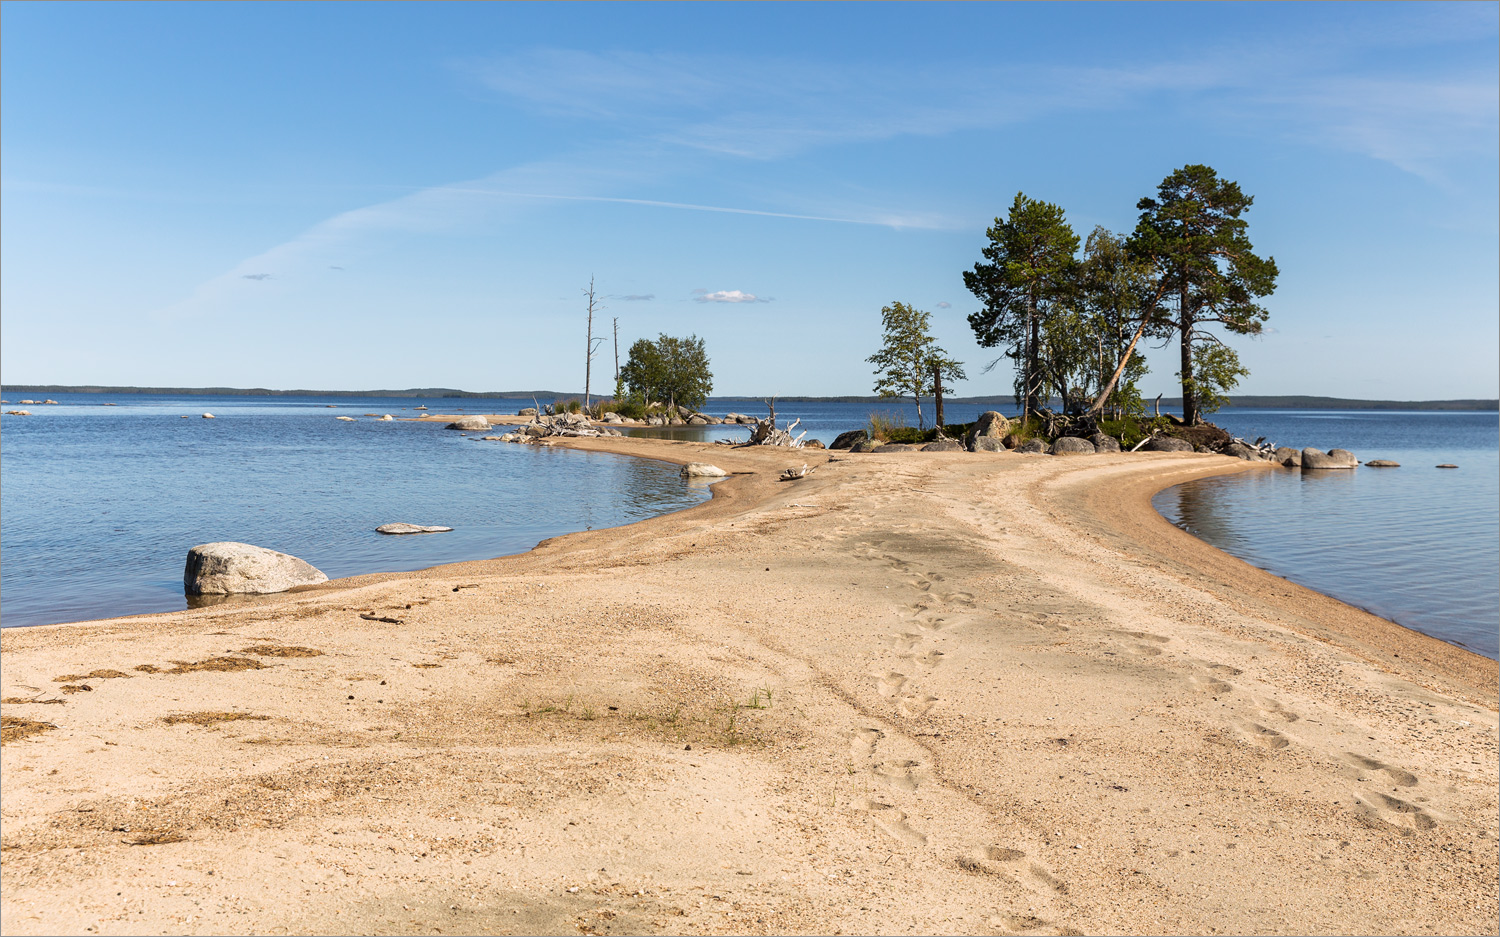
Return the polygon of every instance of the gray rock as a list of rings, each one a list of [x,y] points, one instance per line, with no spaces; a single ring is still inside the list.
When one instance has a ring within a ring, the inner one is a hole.
[[[446,425],[446,429],[468,431],[488,429],[490,425],[487,419],[481,416],[476,416],[472,415],[463,417],[458,420]]]
[[[726,477],[729,473],[718,467],[710,464],[693,462],[683,466],[680,473],[683,477]]]
[[[601,420],[606,423],[618,423],[622,421],[622,417],[618,413],[611,411],[603,414]]]
[[[28,416],[32,415],[29,411],[22,409],[14,410],[6,411],[7,415],[24,416]]]
[[[829,448],[835,450],[848,449],[856,444],[869,438],[868,431],[864,429],[857,429],[844,432],[838,435]]]
[[[395,418],[389,414],[385,414],[379,417],[378,421],[394,421]]]
[[[528,407],[527,408],[523,408],[517,411],[517,416],[535,416],[539,413],[536,407]],[[424,407],[420,407],[416,409],[427,409]]]
[[[346,416],[338,416],[334,418],[339,421],[352,422],[356,422],[355,418],[350,417]]]
[[[1158,452],[1191,452],[1195,449],[1188,441],[1174,437],[1166,436],[1157,436],[1148,442],[1142,447],[1145,451]]]
[[[417,525],[400,522],[381,525],[375,529],[377,533],[392,535],[400,535],[439,532],[451,532],[453,528],[444,526],[428,525]]]
[[[956,440],[945,438],[940,438],[921,447],[920,451],[929,452],[946,452],[965,451],[965,445]]]
[[[1058,437],[1052,447],[1052,455],[1069,455],[1096,454],[1095,445],[1087,439],[1076,437]]]
[[[681,426],[686,425],[686,421],[679,417],[673,417],[668,421],[668,425],[675,426]]]
[[[802,447],[806,449],[824,450],[826,448],[823,442],[818,439],[814,438],[804,440]]]
[[[530,425],[523,428],[520,432],[526,436],[533,437],[542,437],[546,435],[548,431],[546,427],[539,425]]]
[[[1019,443],[1014,450],[1018,454],[1038,453],[1043,454],[1050,452],[1050,448],[1042,439],[1032,438]]]
[[[1278,447],[1274,452],[1273,460],[1287,467],[1300,467],[1302,458],[1300,450],[1295,449],[1288,447]]]
[[[977,437],[968,444],[967,448],[972,452],[1004,453],[1008,451],[1004,445],[1002,439],[987,436],[985,437]]]
[[[873,452],[880,448],[881,443],[870,439],[865,439],[856,443],[849,448],[850,453],[866,453]]]
[[[211,413],[205,412],[200,416],[204,419],[215,419],[216,417]]]
[[[700,414],[700,415],[708,425],[720,425],[725,421],[716,416],[706,415]]]
[[[1236,442],[1232,442],[1221,450],[1222,454],[1247,461],[1260,461],[1259,452],[1244,444]]]
[[[1456,469],[1459,467],[1455,464],[1445,463],[1436,465],[1436,468],[1443,469]]]
[[[257,546],[236,542],[215,542],[195,546],[188,551],[184,573],[184,587],[188,594],[264,594],[282,592],[295,587],[325,582],[329,579],[324,573],[299,558]]]
[[[1088,439],[1093,445],[1097,453],[1117,453],[1123,451],[1118,439],[1103,433],[1095,433]]]
[[[1400,464],[1392,460],[1376,459],[1363,463],[1368,467],[1400,467]]]
[[[969,450],[974,451],[973,443],[979,438],[986,437],[1002,439],[1010,432],[1011,425],[1008,419],[996,411],[987,411],[979,415],[966,437]]]
[[[1352,453],[1341,449],[1333,449],[1326,453],[1314,448],[1304,448],[1301,453],[1301,467],[1304,471],[1315,470],[1352,469],[1358,464]]]
[[[913,451],[918,447],[912,445],[895,443],[885,443],[877,446],[869,451],[880,453],[906,452]]]
[[[699,426],[708,425],[708,421],[704,417],[695,414],[686,421],[688,425]]]

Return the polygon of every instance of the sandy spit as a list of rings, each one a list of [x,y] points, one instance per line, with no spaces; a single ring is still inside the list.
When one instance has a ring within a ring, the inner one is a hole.
[[[1069,458],[951,453],[852,454],[750,450],[657,440],[609,439],[565,443],[679,462],[710,461],[734,473],[702,507],[618,529],[569,535],[514,557],[338,581],[264,602],[2,633],[1,927],[5,933],[1497,933],[1497,676],[1496,663],[1396,626],[1236,561],[1168,525],[1148,505],[1152,491],[1207,473],[1258,469],[1215,456],[1147,454]],[[804,481],[777,483],[779,470],[806,461],[818,470]]]

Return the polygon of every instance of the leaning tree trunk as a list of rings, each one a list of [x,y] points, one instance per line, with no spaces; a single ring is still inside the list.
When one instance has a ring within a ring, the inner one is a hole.
[[[1184,284],[1180,291],[1180,318],[1179,327],[1181,342],[1180,356],[1183,420],[1186,425],[1196,425],[1199,421],[1198,405],[1194,388],[1194,376],[1192,354],[1192,347],[1194,323],[1194,311],[1191,306],[1188,287]]]

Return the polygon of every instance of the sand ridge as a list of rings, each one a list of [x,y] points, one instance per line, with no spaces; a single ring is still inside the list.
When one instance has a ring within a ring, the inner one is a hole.
[[[1397,627],[1227,557],[1170,526],[1149,508],[1151,491],[1208,473],[1257,469],[1221,457],[1167,454],[1060,458],[1018,455],[797,453],[618,437],[562,444],[680,462],[711,461],[735,473],[704,506],[618,529],[569,535],[502,559],[342,580],[262,602],[2,634],[5,715],[51,724],[2,748],[5,932],[266,932],[707,933],[1496,932],[1497,723],[1495,663]],[[806,461],[819,469],[804,481],[777,483],[779,470]]]

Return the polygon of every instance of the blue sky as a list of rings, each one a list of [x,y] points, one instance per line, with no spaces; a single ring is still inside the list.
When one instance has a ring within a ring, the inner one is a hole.
[[[1412,399],[1498,395],[1497,4],[908,5],[264,4],[3,3],[0,12],[0,366],[5,382],[354,388],[582,389],[583,287],[594,276],[623,343],[662,332],[704,336],[721,394],[869,394],[881,306],[898,299],[931,311],[942,343],[974,375],[958,393],[1008,393],[1012,378],[972,337],[961,273],[979,259],[985,229],[1019,191],[1063,206],[1076,230],[1133,228],[1136,202],[1178,165],[1207,162],[1255,197],[1249,233],[1282,270],[1265,337],[1236,343],[1252,372],[1240,391]],[[1175,394],[1173,352],[1148,350],[1147,392]],[[607,348],[594,373],[612,374]]]

